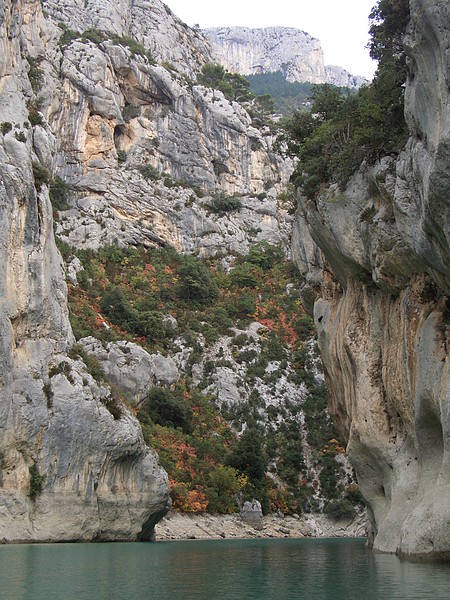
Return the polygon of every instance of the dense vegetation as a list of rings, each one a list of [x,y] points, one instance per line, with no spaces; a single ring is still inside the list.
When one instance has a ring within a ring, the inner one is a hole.
[[[292,154],[299,157],[300,161],[293,180],[308,198],[313,198],[320,190],[322,185],[337,182],[342,189],[354,171],[365,161],[372,163],[382,156],[399,152],[407,139],[407,129],[403,113],[403,87],[406,77],[406,63],[402,41],[409,15],[408,0],[380,0],[369,16],[371,21],[369,46],[371,57],[380,61],[373,83],[360,89],[357,94],[344,97],[339,89],[329,85],[313,86],[311,97],[311,111],[299,111],[284,123],[289,149]]]
[[[71,322],[77,339],[91,335],[105,342],[127,339],[137,342],[150,352],[186,356],[178,382],[170,386],[155,385],[137,406],[116,390],[110,409],[115,418],[121,418],[124,403],[139,417],[146,442],[156,449],[169,476],[174,508],[187,512],[214,511],[234,512],[237,502],[257,497],[266,512],[280,510],[286,513],[322,510],[334,517],[350,516],[362,499],[350,473],[344,473],[342,457],[344,451],[326,409],[326,391],[318,373],[314,352],[312,321],[303,310],[295,282],[297,275],[279,247],[263,242],[252,246],[246,256],[236,258],[230,271],[219,258],[207,260],[181,255],[168,247],[160,249],[105,247],[97,251],[76,251],[84,269],[78,275],[78,285],[69,285]],[[297,111],[284,122],[288,149],[301,160],[293,182],[312,198],[324,183],[338,182],[342,187],[362,160],[372,161],[384,153],[399,151],[406,131],[402,115],[402,86],[405,70],[400,37],[405,24],[404,1],[381,0],[371,15],[371,54],[381,62],[374,83],[355,94],[328,85],[288,84],[279,73],[248,78],[228,72],[220,65],[204,64],[196,83],[221,91],[230,102],[240,102],[249,112],[255,126],[269,125],[275,102],[279,110],[289,112],[296,102],[312,109]],[[218,404],[214,384],[218,369],[227,369],[240,377],[241,402]],[[108,39],[129,47],[132,52],[152,60],[146,49],[128,39],[90,30],[81,34],[65,29],[61,41],[62,47],[76,38],[98,44]],[[240,199],[217,192],[207,206],[208,212],[223,215],[242,209]],[[62,180],[47,181],[56,210],[65,210],[67,190]],[[280,393],[276,402],[265,402],[274,397],[280,380],[306,392],[304,397]],[[104,382],[99,364],[83,353],[82,345],[75,351]],[[144,164],[139,170],[142,177],[151,181],[160,177],[153,167]],[[265,327],[255,340],[246,330],[254,320]],[[123,111],[125,121],[138,116],[139,108],[128,104]],[[39,83],[39,64],[28,62]],[[44,181],[47,174],[35,169],[35,181]],[[73,250],[64,246],[66,261],[74,255]]]
[[[282,115],[290,115],[297,110],[309,106],[312,88],[312,84],[308,82],[290,82],[286,80],[284,74],[280,71],[275,72],[252,75],[247,75],[246,78],[249,82],[250,86],[250,91],[256,96],[268,94],[272,99],[275,112]]]
[[[279,509],[288,512],[318,509],[319,488],[326,503],[343,499],[351,486],[345,489],[338,457],[343,451],[337,441],[333,426],[325,411],[326,397],[324,388],[312,375],[312,359],[307,344],[313,332],[311,319],[304,313],[295,288],[288,295],[285,288],[297,278],[295,272],[278,247],[263,242],[254,245],[246,256],[237,259],[233,270],[227,273],[221,269],[219,260],[202,261],[192,256],[183,256],[170,249],[121,248],[110,246],[97,251],[76,251],[85,269],[78,274],[79,286],[69,286],[71,320],[76,338],[92,335],[104,341],[124,339],[134,340],[151,352],[175,353],[177,348],[188,347],[190,354],[183,377],[172,387],[154,386],[137,410],[147,442],[158,451],[162,464],[169,474],[174,507],[184,511],[208,511],[230,512],[236,510],[236,499],[259,498],[266,512]],[[225,359],[204,360],[205,355],[223,335],[231,339],[235,364],[245,366],[246,384],[253,389],[247,400],[236,406],[217,406],[209,388],[216,368],[230,366]],[[297,402],[282,402],[277,406],[264,407],[257,383],[273,386],[284,372],[295,384],[308,386],[309,395],[303,407]],[[266,327],[267,334],[256,344],[242,332],[255,319]],[[310,446],[317,472],[323,472],[319,480],[306,465],[304,454],[305,441]],[[203,380],[194,384],[191,369],[202,364]],[[306,438],[301,415],[302,410],[307,423]],[[67,259],[73,254],[69,248],[63,248]],[[296,367],[287,370],[288,362]]]
[[[249,90],[250,86],[249,82],[242,76],[236,73],[228,72],[222,65],[209,63],[203,66],[197,77],[197,83],[215,89],[222,91],[226,98],[232,101],[243,102],[251,100],[253,96]]]

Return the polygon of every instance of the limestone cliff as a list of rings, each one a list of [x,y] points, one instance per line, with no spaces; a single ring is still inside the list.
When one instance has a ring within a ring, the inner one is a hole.
[[[375,549],[447,560],[450,553],[449,521],[450,517],[449,421],[450,263],[449,240],[450,228],[448,151],[449,147],[449,29],[443,27],[449,16],[447,4],[433,0],[410,0],[411,16],[407,38],[410,69],[406,90],[406,115],[410,130],[410,138],[401,156],[384,158],[373,168],[362,167],[342,193],[332,187],[312,202],[300,197],[301,212],[294,231],[294,256],[306,278],[305,297],[310,301],[315,293],[314,315],[335,417],[348,441],[348,451],[356,469],[361,489],[368,502]],[[319,253],[307,232],[321,249]]]
[[[339,86],[358,87],[367,81],[364,78],[352,75],[340,67],[325,66],[321,42],[300,29],[281,27],[275,27],[255,29],[244,27],[222,27],[205,29],[203,33],[209,38],[213,48],[213,54],[216,61],[225,66],[227,70],[245,75],[251,75],[281,71],[289,82],[331,83]]]
[[[168,245],[180,251],[212,255],[226,248],[231,252],[244,253],[252,242],[262,239],[287,244],[292,217],[276,196],[288,179],[292,167],[272,150],[273,137],[269,129],[257,129],[247,111],[218,92],[195,85],[194,78],[203,63],[211,61],[209,43],[202,35],[187,28],[158,0],[137,2],[98,0],[0,0],[0,123],[1,281],[0,310],[1,377],[0,494],[1,501],[0,538],[5,541],[151,539],[154,524],[168,508],[168,482],[154,452],[144,444],[139,424],[111,386],[98,379],[82,350],[76,348],[68,319],[64,267],[55,245],[53,215],[59,238],[77,247],[98,247],[105,243]],[[240,194],[242,210],[226,217],[209,210],[213,194]],[[65,187],[67,199],[55,209],[48,195],[58,180]],[[110,383],[117,374],[110,371]]]
[[[155,60],[174,64],[181,71],[191,76],[195,74],[201,65],[211,60],[209,44],[205,37],[189,27],[171,12],[168,6],[159,0],[136,0],[132,2],[120,0],[65,0],[61,1],[49,0],[42,0],[43,8],[55,23],[63,23],[82,32],[92,28],[135,39],[150,51]]]
[[[3,1],[0,5],[1,29],[0,159],[1,171],[1,298],[0,303],[1,353],[1,510],[0,537],[4,540],[109,540],[150,539],[154,524],[168,507],[168,482],[154,452],[145,446],[139,424],[109,386],[95,380],[79,356],[69,350],[74,342],[67,316],[66,289],[61,260],[53,239],[52,208],[49,199],[49,182],[56,172],[72,174],[83,182],[83,160],[77,162],[73,157],[85,158],[97,173],[117,163],[112,124],[115,117],[124,124],[116,101],[119,85],[103,88],[83,74],[94,74],[96,81],[108,81],[110,64],[115,64],[124,82],[131,78],[129,93],[143,94],[142,89],[165,106],[173,102],[161,78],[150,78],[147,66],[124,63],[125,49],[110,46],[111,59],[89,43],[83,62],[75,43],[64,58],[56,42],[62,31],[42,11],[41,3],[35,0]],[[86,188],[98,192],[99,185],[90,172],[84,181]],[[49,12],[61,8],[61,3],[44,3]],[[94,54],[91,69],[89,51]],[[99,14],[104,3],[96,4]],[[140,87],[135,78],[144,81]]]

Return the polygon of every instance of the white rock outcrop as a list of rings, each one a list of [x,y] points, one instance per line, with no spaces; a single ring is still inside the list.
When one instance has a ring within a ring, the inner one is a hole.
[[[155,384],[170,386],[179,380],[181,375],[175,363],[171,357],[165,357],[159,353],[150,354],[137,344],[130,342],[110,342],[104,345],[98,340],[92,337],[86,337],[77,341],[87,353],[95,357],[99,362],[108,379],[124,393],[130,403],[137,406],[142,402],[149,391]]]
[[[284,27],[253,28],[243,27],[219,27],[202,30],[213,46],[213,58],[219,63],[225,66],[228,71],[248,75],[281,71],[288,82],[330,83],[335,85],[356,88],[367,82],[363,77],[352,75],[342,68],[333,66],[325,66],[323,52],[320,41],[300,29]]]
[[[325,79],[325,72],[322,47],[319,41],[303,31],[294,28],[278,27],[255,29],[244,27],[205,28],[204,33],[211,40],[218,62],[223,65],[231,72],[235,72],[246,75],[279,71],[284,73],[288,81],[309,81],[313,83],[323,83]]]
[[[49,79],[47,88],[41,92],[42,110],[52,131],[56,132],[56,171],[73,189],[73,209],[65,212],[57,226],[57,235],[73,246],[94,248],[118,239],[121,243],[167,244],[182,252],[198,251],[204,255],[216,254],[226,243],[233,252],[244,253],[251,242],[267,239],[274,243],[287,242],[292,218],[277,202],[277,195],[286,184],[293,166],[273,150],[274,137],[269,128],[257,129],[246,111],[237,103],[228,101],[221,92],[193,84],[178,67],[175,71],[165,62],[161,65],[150,64],[146,58],[135,54],[122,42],[108,38],[98,45],[78,37],[61,50],[57,44],[61,31],[53,28],[50,46],[61,63],[61,71],[57,74],[44,56],[41,64]],[[242,197],[242,209],[225,216],[212,214],[210,210],[211,196],[218,192]]]
[[[62,22],[72,29],[83,32],[89,29],[96,29],[135,39],[149,50],[156,61],[165,61],[172,64],[179,70],[193,77],[201,66],[210,60],[210,46],[207,39],[199,32],[190,28],[171,12],[168,6],[159,0],[136,0],[132,2],[121,0],[42,0],[43,8],[55,22]]]

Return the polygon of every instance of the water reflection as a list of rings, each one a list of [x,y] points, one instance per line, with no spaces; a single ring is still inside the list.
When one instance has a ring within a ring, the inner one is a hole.
[[[441,600],[450,598],[450,565],[417,564],[399,561],[395,556],[375,554],[365,549],[363,540],[223,540],[203,542],[161,542],[154,544],[76,544],[0,546],[0,598],[7,600],[146,600],[150,599],[223,600],[353,600],[405,599],[412,600],[430,598]]]

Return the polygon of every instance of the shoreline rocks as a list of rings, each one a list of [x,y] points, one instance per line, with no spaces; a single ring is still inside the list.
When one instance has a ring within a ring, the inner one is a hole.
[[[264,539],[293,538],[366,537],[366,520],[364,514],[348,519],[333,520],[322,514],[314,514],[286,516],[280,516],[276,514],[263,516],[261,520],[261,529],[256,529],[244,521],[238,513],[228,515],[212,514],[192,514],[170,511],[155,527],[156,541],[194,540],[217,539],[248,539],[259,538]]]

